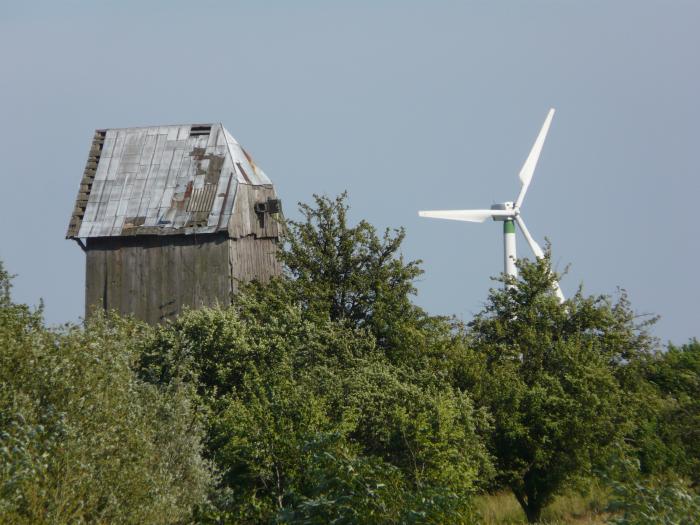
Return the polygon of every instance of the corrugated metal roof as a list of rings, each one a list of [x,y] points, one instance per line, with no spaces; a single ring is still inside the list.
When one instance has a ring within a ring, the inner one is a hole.
[[[255,163],[250,156],[221,124],[194,124],[135,128],[98,130],[95,135],[67,236],[71,238],[83,238],[128,235],[210,233],[226,229],[232,213],[238,184],[271,185],[271,181]]]

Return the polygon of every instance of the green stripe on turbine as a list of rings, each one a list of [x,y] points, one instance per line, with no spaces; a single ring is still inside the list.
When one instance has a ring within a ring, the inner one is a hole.
[[[505,220],[504,223],[504,234],[508,234],[510,233],[515,234],[515,228],[514,221],[512,220]]]

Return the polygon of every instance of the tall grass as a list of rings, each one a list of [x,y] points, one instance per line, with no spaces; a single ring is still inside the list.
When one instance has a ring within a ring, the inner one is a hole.
[[[567,524],[586,525],[601,525],[606,523],[607,515],[604,511],[608,498],[606,490],[593,482],[585,493],[572,492],[559,496],[544,510],[542,523],[550,525],[563,525]],[[495,494],[478,496],[476,506],[481,516],[483,525],[518,525],[527,523],[526,517],[516,499],[511,492],[502,492]]]

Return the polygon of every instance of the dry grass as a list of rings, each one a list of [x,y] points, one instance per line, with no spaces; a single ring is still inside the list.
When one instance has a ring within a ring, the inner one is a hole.
[[[557,497],[552,504],[545,509],[542,522],[549,525],[604,525],[608,516],[603,511],[606,505],[607,495],[603,489],[597,485],[592,484],[587,494],[583,495],[573,492]],[[486,525],[518,525],[527,523],[525,516],[514,496],[509,491],[496,494],[477,497],[476,505],[482,517],[482,522]]]

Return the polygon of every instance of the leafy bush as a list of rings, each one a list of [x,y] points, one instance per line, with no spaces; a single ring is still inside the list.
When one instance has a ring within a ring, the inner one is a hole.
[[[640,437],[646,439],[639,446],[643,472],[654,474],[661,474],[670,471],[689,478],[695,486],[700,486],[700,342],[694,339],[681,346],[670,344],[666,350],[654,353],[640,365],[639,377],[651,392],[646,397],[646,417],[638,419]]]
[[[211,476],[209,466],[201,458],[200,431],[187,390],[175,383],[163,390],[139,380],[133,370],[138,352],[135,345],[149,329],[131,320],[97,317],[83,329],[70,326],[60,330],[44,329],[41,313],[11,302],[9,291],[9,277],[0,266],[0,407],[0,515],[3,522],[17,524],[110,522],[115,523],[175,523],[187,520],[195,506],[203,503]]]
[[[366,492],[340,495],[341,488],[367,477],[367,486],[377,485],[375,495],[384,494],[378,485],[401,487],[400,506],[387,501],[376,504],[398,521],[407,508],[426,515],[425,500],[443,508],[468,509],[466,502],[478,487],[478,480],[489,475],[489,459],[477,429],[488,426],[479,412],[475,412],[467,395],[444,385],[440,388],[411,376],[407,370],[393,366],[375,346],[371,334],[331,321],[306,321],[298,308],[275,309],[274,320],[265,295],[258,299],[248,296],[236,310],[200,310],[186,313],[170,326],[161,327],[144,355],[142,376],[165,381],[191,381],[207,414],[207,453],[221,472],[221,481],[215,495],[216,507],[206,518],[216,522],[272,522],[279,516],[310,516],[312,507],[325,516],[333,502],[350,498],[358,508],[375,503]],[[352,466],[362,478],[337,479],[337,485],[319,476],[324,465],[337,473]],[[319,438],[329,435],[336,436],[332,446]],[[370,499],[360,504],[359,493]]]
[[[419,271],[416,263],[404,263],[398,254],[403,232],[380,239],[366,222],[351,228],[346,222],[344,196],[334,201],[317,196],[315,208],[301,206],[307,222],[290,224],[286,250],[281,256],[287,267],[287,275],[264,286],[256,283],[242,287],[234,308],[188,311],[170,325],[158,328],[141,356],[141,375],[159,386],[181,381],[192,385],[207,417],[207,456],[215,462],[222,478],[212,499],[217,505],[206,517],[215,522],[270,522],[282,516],[311,516],[312,507],[326,517],[332,502],[352,500],[358,508],[372,508],[376,501],[361,490],[343,495],[338,491],[364,479],[382,495],[376,515],[395,520],[417,519],[432,515],[428,507],[468,515],[470,497],[492,473],[483,437],[490,424],[484,411],[475,410],[468,394],[448,381],[456,366],[445,356],[457,356],[462,344],[451,323],[429,316],[411,304],[412,280]],[[320,470],[324,465],[340,476],[348,467],[361,477],[338,478],[335,484]],[[379,485],[398,487],[398,506],[383,497]],[[346,507],[338,506],[338,516],[350,516]],[[336,436],[332,446],[320,436]],[[331,448],[317,448],[324,442]]]
[[[609,478],[612,494],[609,510],[615,514],[609,523],[617,525],[691,525],[696,523],[700,514],[700,496],[696,493],[682,480],[676,476],[641,478],[639,460],[623,459],[618,461],[618,479]]]
[[[11,302],[9,277],[0,264],[0,518],[8,523],[342,523],[477,523],[472,496],[481,491],[510,487],[530,521],[537,521],[553,498],[590,476],[620,450],[641,460],[643,473],[656,475],[647,482],[605,468],[606,475],[618,480],[616,501],[619,523],[686,523],[684,516],[697,510],[697,497],[683,484],[659,485],[659,474],[675,470],[698,484],[699,458],[700,345],[696,340],[662,354],[634,314],[623,292],[618,301],[578,293],[561,305],[553,294],[550,260],[519,261],[520,277],[502,289],[492,290],[484,308],[467,327],[453,319],[429,315],[411,301],[420,261],[405,262],[400,253],[403,229],[379,233],[366,222],[348,225],[346,195],[333,199],[315,196],[315,205],[301,205],[302,222],[289,222],[281,258],[287,272],[267,284],[242,285],[232,308],[189,310],[172,322],[155,327],[111,315],[94,317],[82,327],[45,328],[41,313]]]

